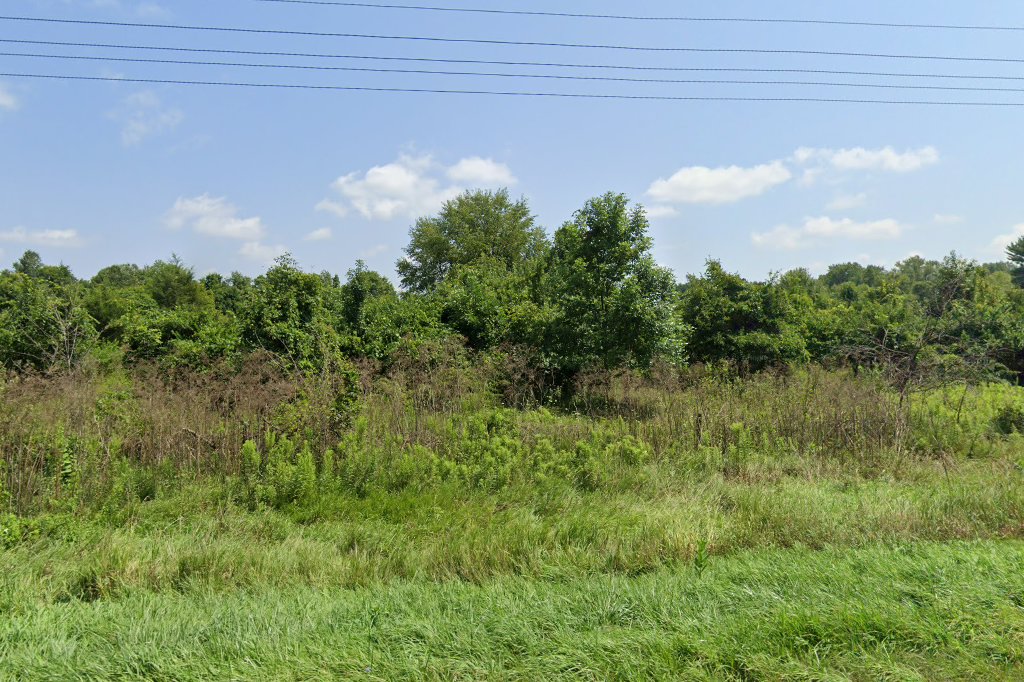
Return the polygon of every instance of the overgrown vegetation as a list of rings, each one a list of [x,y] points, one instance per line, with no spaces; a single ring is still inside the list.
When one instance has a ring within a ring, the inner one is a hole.
[[[501,193],[469,193],[416,224],[400,273],[405,291],[358,263],[345,278],[307,273],[286,257],[259,278],[210,275],[198,281],[181,262],[112,266],[87,282],[29,252],[0,277],[0,674],[2,679],[844,679],[1016,679],[1024,673],[1020,570],[1024,529],[1023,297],[1014,263],[984,266],[951,257],[940,263],[912,259],[889,270],[844,264],[815,279],[802,270],[751,283],[714,264],[681,284],[654,263],[643,212],[616,194],[593,199],[549,241],[524,204]]]
[[[343,283],[337,275],[305,273],[287,256],[260,277],[208,275],[200,280],[178,259],[142,267],[128,264],[106,267],[88,281],[77,280],[66,266],[45,266],[37,254],[28,252],[0,277],[0,365],[19,371],[56,372],[123,357],[128,365],[154,361],[166,370],[236,366],[254,352],[272,353],[290,372],[313,373],[338,370],[353,361],[389,367],[427,342],[448,342],[501,364],[520,399],[537,404],[563,401],[579,373],[590,369],[648,369],[654,364],[727,364],[742,373],[811,362],[880,370],[904,394],[938,381],[1019,378],[1024,366],[1024,290],[1018,286],[1024,240],[1010,247],[1006,264],[979,265],[952,255],[940,263],[912,257],[889,270],[852,264],[837,265],[817,279],[801,269],[775,276],[765,282],[749,282],[710,261],[705,272],[680,282],[653,261],[645,212],[615,193],[592,199],[549,240],[533,220],[525,201],[513,201],[504,193],[471,192],[449,202],[439,215],[418,221],[399,269],[405,290],[398,292],[388,279],[357,262]]]

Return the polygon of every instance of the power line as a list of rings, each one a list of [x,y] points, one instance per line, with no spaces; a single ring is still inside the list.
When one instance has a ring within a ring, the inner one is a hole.
[[[841,26],[885,28],[999,31],[1024,32],[1024,26],[973,25],[882,22],[846,20],[775,18],[671,16],[657,16],[581,13],[525,10],[511,10],[480,8],[468,8],[359,2],[347,2],[332,0],[254,0],[259,2],[286,4],[326,6],[375,9],[410,10],[436,12],[548,17],[560,18],[602,19],[661,22],[773,24]]]
[[[671,79],[515,73],[497,72],[447,71],[438,70],[281,64],[259,64],[249,63],[97,56],[6,52],[0,51],[0,56],[50,59],[176,65],[327,71],[454,76],[547,79],[577,81],[623,82],[657,84],[795,86],[842,87],[872,89],[891,89],[978,92],[995,92],[1018,93],[1024,92],[1024,88],[860,83],[847,83],[827,81],[769,80],[741,79]]]
[[[650,72],[711,72],[734,73],[784,73],[884,77],[1019,81],[1024,80],[1024,76],[1014,76],[930,73],[917,73],[820,69],[779,68],[705,67],[651,66],[524,61],[411,57],[247,50],[216,48],[202,48],[38,40],[10,39],[0,38],[0,43],[51,46],[153,51],[276,57],[290,57],[324,59],[339,59],[482,65],[641,71]]]
[[[18,73],[0,73],[0,77],[80,81],[132,83],[272,89],[396,93],[416,93],[581,99],[695,102],[749,102],[861,104],[1017,108],[1024,107],[1024,101],[1020,102],[909,100],[893,100],[816,97],[680,96],[516,91],[355,86],[217,81],[206,81],[182,79],[132,78],[127,77]]]
[[[965,57],[814,50],[736,48],[664,47],[625,45],[479,39],[334,32],[301,31],[293,30],[171,24],[10,16],[0,16],[0,20],[71,25],[88,25],[112,27],[148,28],[209,32],[342,38],[470,44],[588,49],[670,53],[715,53],[831,56],[996,63],[1024,63],[1022,58]]]

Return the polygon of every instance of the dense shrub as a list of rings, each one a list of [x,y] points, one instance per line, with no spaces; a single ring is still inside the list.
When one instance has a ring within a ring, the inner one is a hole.
[[[1016,433],[1024,434],[1024,405],[1016,404],[1002,407],[999,411],[994,420],[994,425],[998,432],[1004,435],[1008,435]]]

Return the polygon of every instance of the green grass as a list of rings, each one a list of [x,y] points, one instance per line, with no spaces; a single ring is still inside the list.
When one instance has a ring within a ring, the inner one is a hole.
[[[818,375],[718,385],[675,396],[645,418],[606,418],[541,410],[426,413],[405,425],[404,401],[371,404],[331,452],[308,451],[298,440],[269,439],[240,453],[189,449],[202,439],[169,423],[152,433],[186,434],[186,449],[154,449],[148,459],[86,408],[74,429],[20,418],[0,446],[6,460],[7,512],[0,514],[0,680],[642,680],[1024,680],[1024,436],[994,429],[996,415],[1023,392],[1007,387],[935,392],[916,402],[910,424],[891,417],[886,395],[840,376]]]
[[[89,602],[77,600],[18,610],[0,623],[0,678],[32,680],[318,680],[322,679],[525,680],[551,679],[878,680],[1020,679],[1024,674],[1024,543],[909,544],[851,550],[771,550],[712,559],[703,573],[681,566],[641,576],[610,575],[585,577],[569,582],[506,576],[478,584],[462,582],[398,582],[353,590],[297,585],[223,591],[200,584],[159,591],[138,588]]]
[[[402,580],[481,582],[505,576],[568,580],[603,574],[637,575],[690,562],[702,542],[715,557],[753,549],[800,547],[854,547],[878,544],[1024,537],[1024,474],[1001,461],[963,462],[950,471],[935,462],[907,465],[901,475],[876,478],[842,477],[746,481],[690,475],[652,464],[642,482],[585,493],[569,485],[514,487],[492,494],[446,485],[394,493],[375,489],[365,497],[331,493],[279,510],[263,508],[251,511],[233,501],[229,485],[171,483],[154,501],[95,515],[66,514],[39,518],[25,531],[26,539],[0,554],[0,566],[10,566],[0,577],[0,606],[14,607],[30,598],[47,602],[75,592],[84,581],[101,597],[132,589],[173,590],[186,581],[212,590],[286,586],[357,587]]]
[[[1024,475],[1003,459],[955,463],[909,461],[897,472],[864,477],[837,469],[816,477],[694,474],[692,467],[653,463],[592,493],[567,485],[509,487],[495,494],[446,485],[395,492],[374,489],[364,497],[330,492],[282,509],[247,509],[238,503],[231,484],[172,482],[153,500],[82,515],[81,511],[38,517],[23,528],[23,538],[0,555],[0,679],[36,680],[603,679],[842,680],[1024,679]]]

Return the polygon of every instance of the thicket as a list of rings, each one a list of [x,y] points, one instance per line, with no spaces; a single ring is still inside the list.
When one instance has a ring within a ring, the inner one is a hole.
[[[929,382],[1002,376],[1019,379],[1024,368],[1024,289],[1020,289],[1024,242],[1011,246],[1006,263],[982,265],[952,255],[941,262],[912,257],[890,269],[841,263],[817,278],[802,269],[776,275],[763,282],[749,282],[710,260],[704,273],[680,280],[654,263],[644,210],[611,193],[591,200],[549,238],[535,223],[526,203],[502,192],[469,192],[447,203],[437,216],[421,219],[412,229],[406,255],[398,264],[402,290],[358,261],[343,280],[332,273],[307,274],[287,255],[260,277],[208,275],[200,279],[176,258],[142,267],[126,264],[107,266],[89,280],[78,280],[66,266],[48,266],[31,250],[0,276],[0,365],[12,371],[51,374],[89,364],[158,364],[166,371],[241,365],[253,353],[271,353],[290,372],[307,374],[344,371],[355,364],[373,364],[384,371],[426,342],[448,343],[505,365],[509,387],[521,402],[543,403],[565,398],[578,374],[590,369],[648,369],[655,363],[728,365],[741,373],[811,362],[883,371],[903,394]]]
[[[107,266],[87,281],[28,252],[0,277],[0,504],[10,512],[127,506],[156,497],[163,482],[185,477],[221,477],[244,507],[282,507],[309,502],[327,490],[359,495],[440,485],[489,492],[522,485],[567,487],[584,492],[644,479],[658,462],[726,477],[766,478],[839,463],[869,476],[911,458],[983,457],[1012,451],[1024,430],[1024,403],[1011,385],[1024,373],[1024,293],[1015,244],[1005,264],[981,265],[953,255],[940,262],[911,258],[889,270],[844,263],[815,278],[801,269],[752,283],[714,263],[682,282],[654,262],[645,212],[615,193],[592,199],[549,239],[525,205],[503,192],[469,192],[416,224],[399,269],[401,288],[359,262],[345,276],[307,273],[286,256],[260,277],[209,275],[200,279],[179,260]],[[2,530],[9,539],[22,531],[11,516]]]
[[[89,510],[118,517],[189,482],[220,481],[234,504],[246,509],[315,507],[319,499],[448,488],[472,495],[517,490],[561,495],[620,490],[657,491],[662,476],[772,484],[792,478],[901,476],[926,461],[954,470],[967,460],[1024,464],[1024,391],[1006,384],[960,385],[927,391],[901,407],[900,395],[881,377],[815,367],[764,372],[742,379],[704,367],[655,366],[650,372],[593,370],[576,378],[571,402],[559,408],[510,409],[494,387],[501,369],[454,355],[443,345],[432,345],[383,374],[360,374],[344,379],[341,394],[334,376],[288,374],[273,356],[251,356],[243,368],[170,376],[157,364],[110,372],[81,369],[59,377],[9,376],[0,389],[0,447],[4,455],[0,480],[4,506],[18,517]],[[27,527],[13,516],[2,524],[7,543],[15,541]]]

